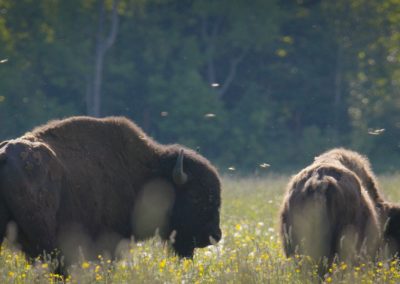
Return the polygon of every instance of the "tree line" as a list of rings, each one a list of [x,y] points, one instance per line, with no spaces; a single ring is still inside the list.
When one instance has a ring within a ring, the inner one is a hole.
[[[309,163],[316,154],[335,146],[345,146],[369,155],[377,171],[400,169],[400,107],[399,82],[400,1],[339,0],[335,1],[303,0],[206,1],[198,0],[40,0],[0,0],[0,140],[14,137],[47,120],[74,115],[90,115],[94,116],[123,115],[131,118],[156,140],[165,143],[178,142],[198,150],[225,171],[260,172],[292,170]]]

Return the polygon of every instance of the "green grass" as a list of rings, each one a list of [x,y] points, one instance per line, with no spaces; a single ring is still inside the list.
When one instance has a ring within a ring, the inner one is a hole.
[[[114,261],[106,260],[100,255],[96,261],[83,261],[71,268],[71,275],[66,279],[51,273],[52,261],[38,261],[27,263],[22,254],[3,247],[0,253],[0,283],[195,283],[306,283],[319,282],[316,271],[306,258],[298,257],[289,260],[284,257],[278,234],[278,214],[283,194],[289,177],[272,175],[265,178],[243,178],[225,177],[223,183],[223,200],[221,218],[223,240],[216,246],[196,250],[194,260],[180,260],[171,254],[168,249],[157,238],[141,243],[132,243],[122,260]],[[400,262],[387,260],[370,263],[361,263],[353,267],[345,263],[339,263],[331,268],[325,282],[340,283],[400,283]],[[400,200],[400,193],[398,189],[400,182],[400,175],[379,177],[387,198],[394,201]]]

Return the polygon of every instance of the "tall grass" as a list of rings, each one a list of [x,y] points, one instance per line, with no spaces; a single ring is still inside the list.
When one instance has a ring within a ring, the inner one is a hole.
[[[223,183],[223,201],[221,215],[223,238],[219,245],[197,250],[193,260],[181,260],[176,257],[156,238],[140,243],[131,243],[121,259],[112,261],[99,255],[97,260],[89,261],[85,259],[71,267],[70,275],[65,278],[52,272],[53,264],[51,260],[38,260],[27,262],[22,253],[11,250],[5,244],[0,253],[0,283],[311,283],[319,281],[316,269],[307,258],[298,256],[292,259],[284,258],[278,234],[278,215],[281,199],[289,177],[272,175],[264,178],[243,178],[225,177]],[[345,263],[336,264],[329,270],[329,274],[324,281],[328,283],[400,283],[400,263],[396,260],[384,260],[373,263],[362,263],[355,266]],[[380,180],[386,196],[394,201],[399,200],[398,185],[400,185],[400,176],[382,176]]]

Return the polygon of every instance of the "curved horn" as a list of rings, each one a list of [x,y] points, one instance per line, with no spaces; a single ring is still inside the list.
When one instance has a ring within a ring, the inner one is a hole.
[[[173,178],[174,182],[178,185],[182,185],[186,183],[188,178],[184,171],[183,170],[183,161],[184,153],[183,149],[181,149],[178,156],[177,161],[174,167],[173,172]]]

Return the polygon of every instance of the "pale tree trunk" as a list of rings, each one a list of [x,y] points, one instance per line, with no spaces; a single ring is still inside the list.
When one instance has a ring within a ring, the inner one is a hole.
[[[339,121],[341,113],[340,108],[341,108],[342,98],[342,53],[343,53],[341,45],[339,45],[337,49],[336,60],[335,80],[335,84],[334,105],[334,124],[335,130],[339,130]]]
[[[99,13],[98,28],[96,38],[96,44],[94,69],[93,80],[89,80],[89,85],[87,89],[87,113],[92,116],[99,117],[101,114],[101,94],[102,78],[104,66],[104,61],[105,55],[109,48],[111,48],[115,42],[118,30],[118,26],[119,20],[117,8],[120,0],[114,0],[113,2],[111,18],[111,26],[107,38],[104,38],[105,7],[105,0],[100,0]]]
[[[210,24],[205,16],[202,20],[202,36],[206,46],[205,45],[207,60],[207,77],[208,83],[212,86],[214,84],[218,84],[217,94],[219,99],[222,99],[227,92],[229,88],[233,82],[236,76],[238,66],[245,56],[247,52],[247,49],[242,50],[237,56],[231,59],[229,69],[224,80],[221,80],[221,84],[217,79],[214,58],[215,60],[215,42],[218,35],[219,27],[223,20],[220,16],[214,23],[211,23],[212,27],[209,27]]]
[[[333,110],[333,119],[332,123],[333,123],[332,127],[334,131],[333,130],[332,142],[335,144],[339,143],[340,118],[342,114],[341,111],[342,98],[343,84],[343,66],[342,68],[343,60],[343,48],[340,42],[337,47],[336,54],[335,70],[334,79],[334,87]]]
[[[339,132],[341,129],[341,117],[343,114],[343,93],[345,82],[345,74],[344,70],[346,70],[346,51],[353,37],[353,30],[345,23],[347,22],[340,19],[349,19],[351,12],[351,8],[349,3],[345,1],[340,14],[341,16],[334,21],[334,35],[337,42],[336,53],[335,55],[336,59],[334,83],[333,114],[334,143],[337,144],[340,137]]]
[[[231,60],[230,65],[229,71],[224,81],[219,90],[218,95],[218,96],[221,100],[225,94],[226,94],[228,89],[231,85],[233,82],[236,76],[237,69],[240,62],[242,61],[246,54],[246,50],[243,50],[240,54]]]
[[[215,45],[215,41],[218,31],[221,20],[220,21],[221,18],[215,23],[211,30],[211,32],[208,32],[209,26],[208,20],[205,16],[202,20],[202,36],[206,46],[205,47],[206,51],[207,63],[207,76],[208,82],[210,85],[216,83],[216,78],[214,61]]]

